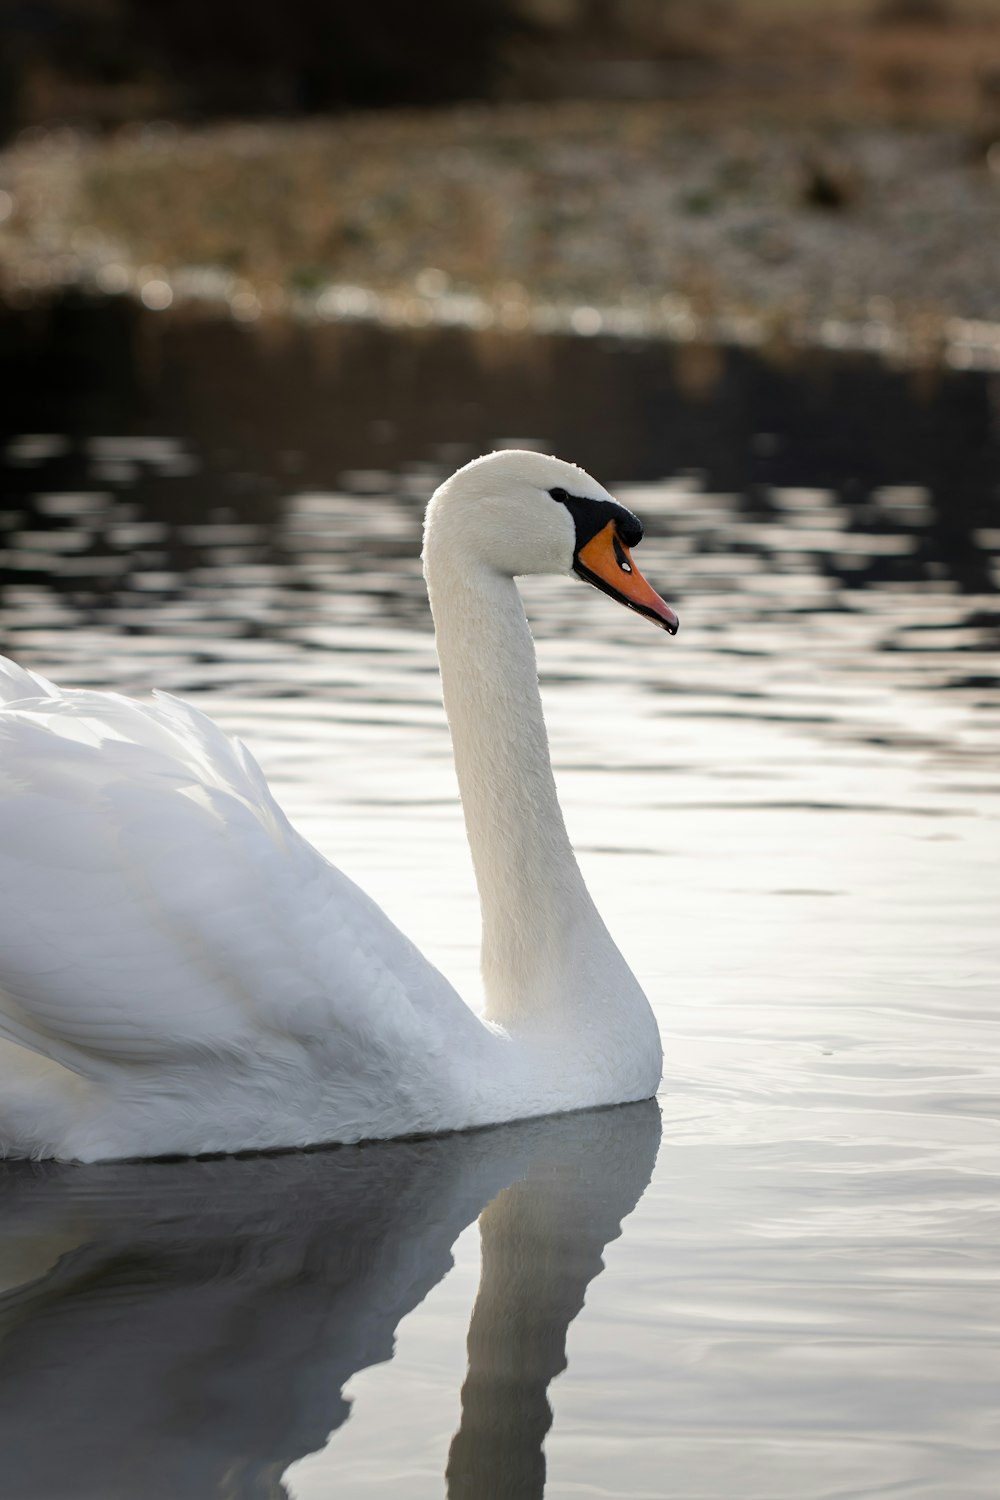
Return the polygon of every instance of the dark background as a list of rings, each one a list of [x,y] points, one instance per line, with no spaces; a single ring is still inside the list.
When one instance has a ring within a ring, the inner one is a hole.
[[[220,117],[283,117],[345,110],[521,99],[653,98],[745,110],[787,108],[797,115],[829,110],[853,122],[860,117],[950,118],[990,131],[1000,111],[1000,7],[992,0],[428,0],[160,0],[0,0],[0,132],[58,122],[107,129],[138,120],[169,117],[188,124]]]

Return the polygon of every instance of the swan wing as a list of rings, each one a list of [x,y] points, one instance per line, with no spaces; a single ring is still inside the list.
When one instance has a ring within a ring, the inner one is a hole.
[[[0,659],[0,1035],[93,1079],[132,1064],[177,1065],[219,1056],[278,1059],[301,1048],[364,1060],[440,1050],[455,1026],[481,1025],[448,984],[369,898],[290,826],[250,753],[192,706],[159,693],[150,705],[107,693],[65,690]]]

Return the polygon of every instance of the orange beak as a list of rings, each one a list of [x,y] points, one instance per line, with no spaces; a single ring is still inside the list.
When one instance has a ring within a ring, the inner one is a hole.
[[[637,568],[628,549],[620,539],[614,521],[610,522],[579,550],[574,561],[574,568],[579,576],[628,607],[642,614],[673,636],[679,628],[678,616],[652,588]]]

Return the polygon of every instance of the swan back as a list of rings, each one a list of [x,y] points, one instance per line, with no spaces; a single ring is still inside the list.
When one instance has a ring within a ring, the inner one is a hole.
[[[427,1127],[454,1100],[446,1039],[483,1030],[452,988],[367,896],[291,827],[249,752],[194,708],[159,693],[150,705],[109,694],[62,690],[0,659],[0,1148],[20,1154],[96,1156],[239,1149],[328,1139],[332,1098],[342,1139]]]

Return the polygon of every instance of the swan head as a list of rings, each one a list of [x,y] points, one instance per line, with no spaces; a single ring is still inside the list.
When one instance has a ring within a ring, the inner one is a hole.
[[[529,450],[508,449],[488,454],[465,465],[440,486],[431,499],[425,520],[425,567],[432,551],[441,550],[467,568],[485,567],[508,576],[573,573],[672,634],[678,630],[678,617],[642,576],[630,553],[644,535],[640,520],[581,468],[568,462]]]

